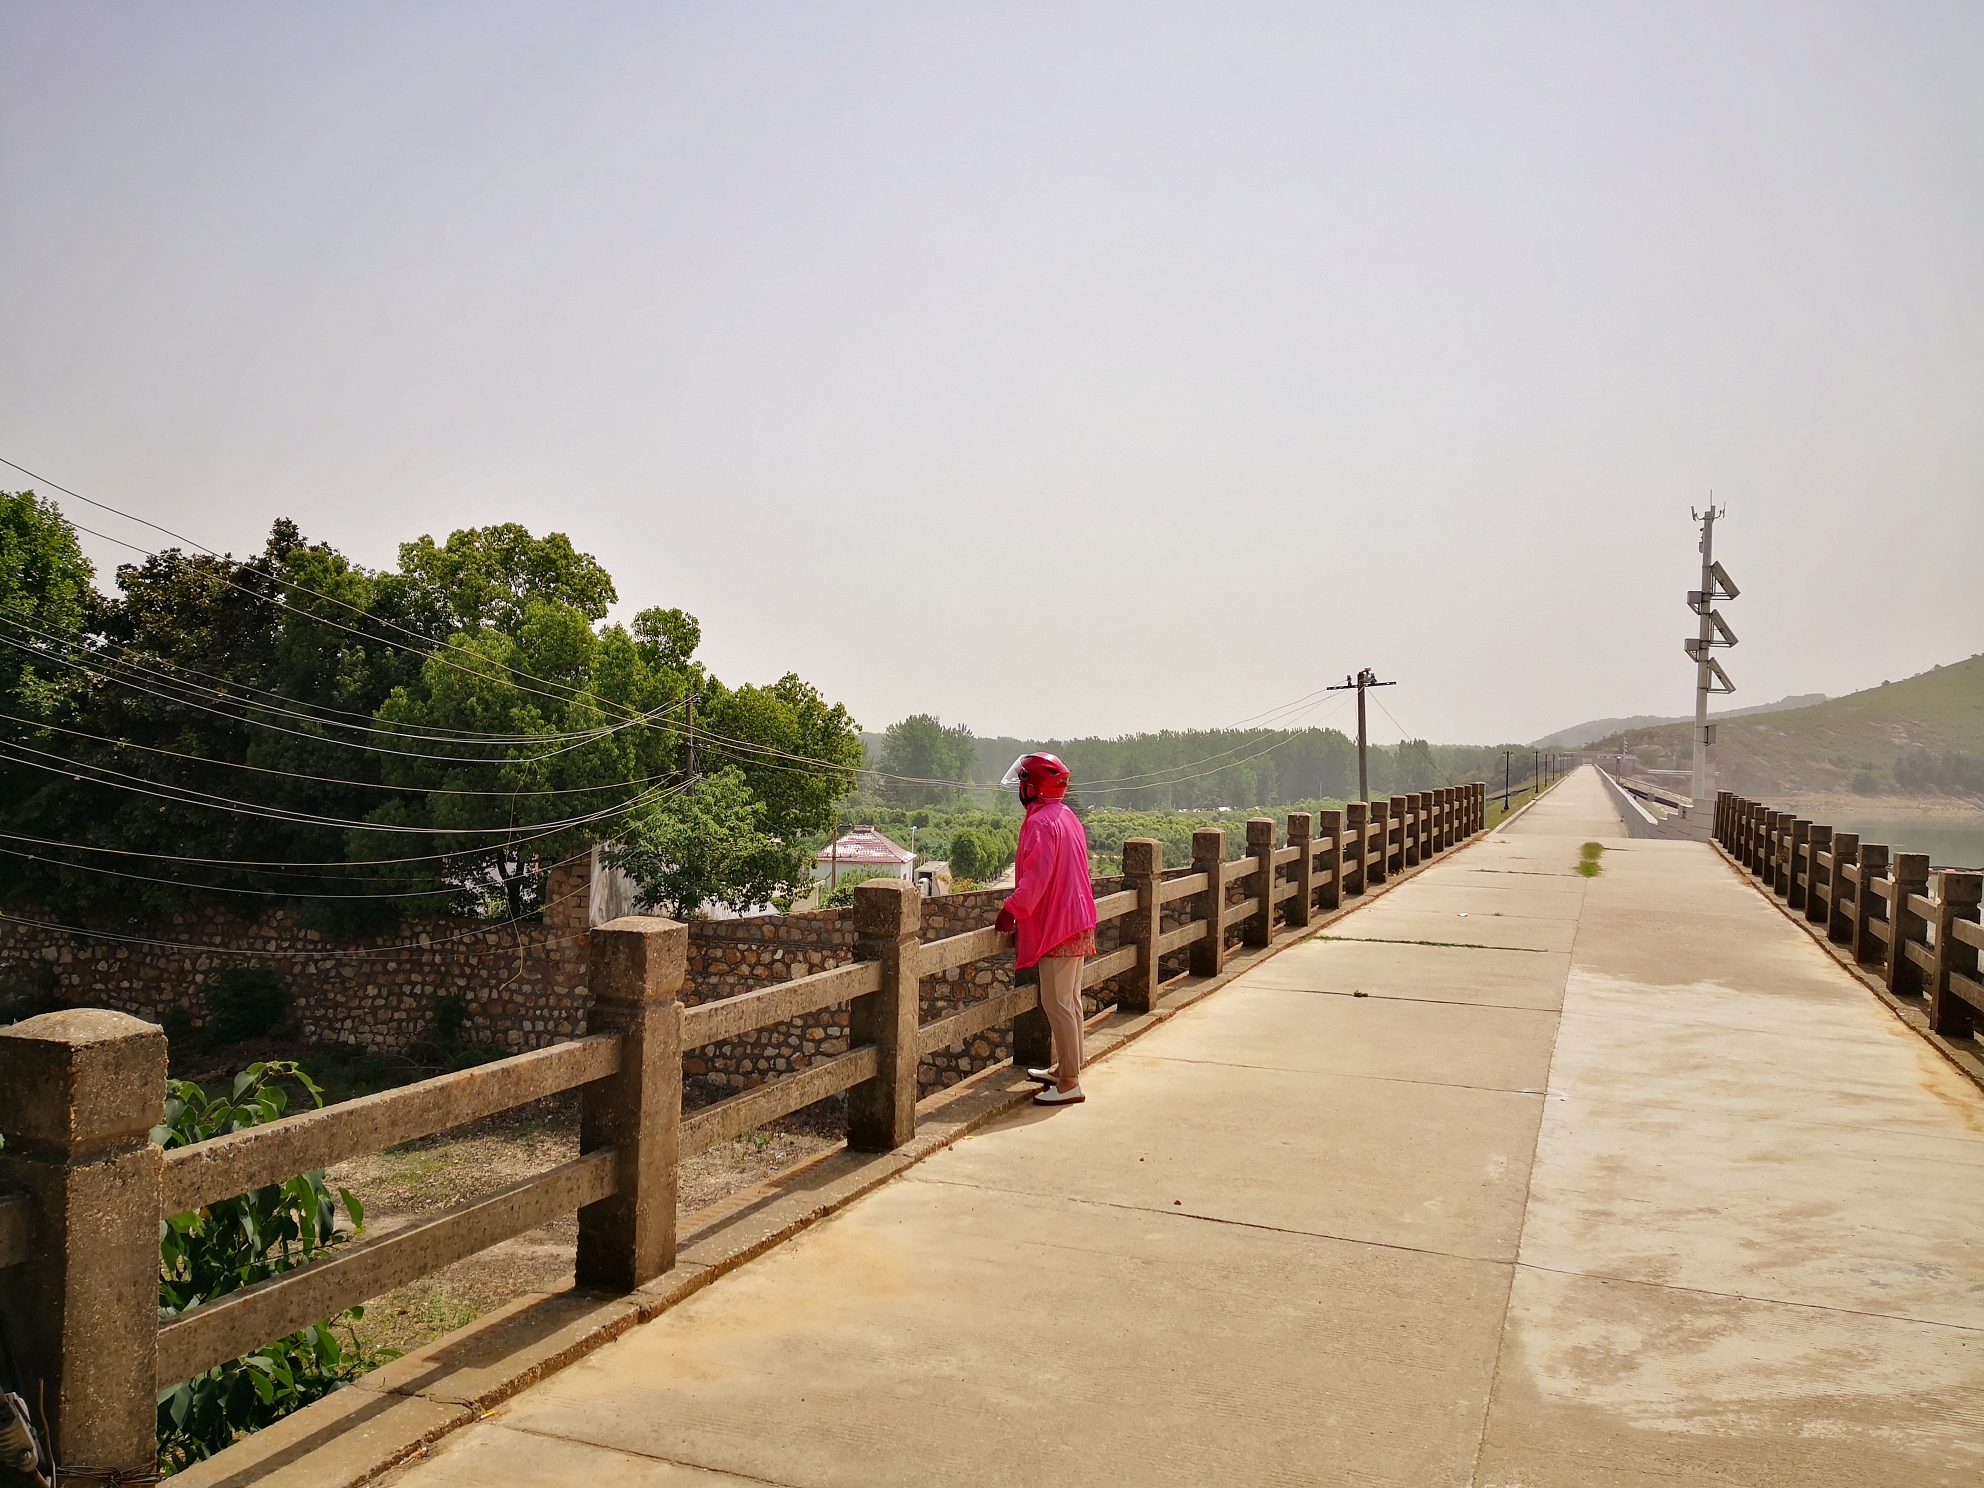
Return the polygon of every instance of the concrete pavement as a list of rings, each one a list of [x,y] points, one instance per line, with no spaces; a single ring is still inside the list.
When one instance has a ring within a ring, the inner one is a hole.
[[[1701,844],[1628,839],[1601,784],[1584,770],[1497,833],[1269,961],[1089,1073],[1087,1106],[1017,1115],[936,1155],[848,1209],[522,1394],[397,1476],[413,1488],[475,1483],[613,1485],[1260,1482],[1431,1485],[1975,1483],[1984,1439],[1984,1098]],[[1609,844],[1597,879],[1573,871],[1585,840]]]

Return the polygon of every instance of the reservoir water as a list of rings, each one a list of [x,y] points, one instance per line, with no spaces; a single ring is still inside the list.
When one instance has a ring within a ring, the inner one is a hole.
[[[1828,823],[1837,831],[1857,832],[1862,842],[1886,843],[1893,852],[1927,853],[1933,867],[1984,869],[1984,815],[1969,818],[1908,814],[1883,814],[1876,808],[1862,814],[1827,809],[1818,819]]]

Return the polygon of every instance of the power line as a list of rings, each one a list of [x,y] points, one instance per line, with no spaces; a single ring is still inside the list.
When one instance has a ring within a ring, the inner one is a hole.
[[[39,636],[89,654],[101,664],[120,666],[196,692],[253,707],[264,706],[229,694],[228,688],[272,698],[314,712],[298,713],[291,709],[266,708],[282,716],[293,716],[329,727],[343,727],[363,732],[384,733],[373,714],[333,708],[203,671],[178,661],[143,652],[191,677],[205,678],[222,686],[199,686],[169,671],[160,670],[129,658],[135,648],[124,642],[103,641],[125,655],[106,658],[82,631],[56,625],[18,607],[0,603],[0,616]],[[400,724],[391,731],[394,735],[405,734],[438,742],[505,743],[547,738],[570,738],[603,733],[605,729],[541,735],[489,733]],[[357,719],[357,723],[342,723],[339,718]]]
[[[535,797],[587,793],[616,787],[612,785],[477,790],[435,786],[395,785],[388,782],[324,776],[269,767],[213,756],[201,756],[92,733],[38,720],[25,719],[0,710],[0,719],[37,729],[86,740],[115,749],[132,749],[202,765],[214,765],[306,782],[433,795],[477,797]],[[547,756],[529,756],[510,760],[464,760],[457,763],[478,767],[491,768],[533,764]]]
[[[397,834],[462,836],[507,833],[515,828],[413,826],[334,817],[271,806],[155,781],[99,765],[86,764],[17,743],[0,743],[0,750],[11,749],[33,755],[43,755],[43,760],[15,759],[11,762],[82,780],[74,771],[86,770],[115,779],[95,779],[87,782],[184,805],[195,805],[294,825]],[[551,823],[531,824],[558,830],[587,824],[631,808],[633,802]]]
[[[289,588],[336,605],[375,624],[411,637],[428,648],[425,653],[383,637],[373,637],[336,622],[300,609],[279,596],[261,596],[229,579],[222,579],[231,587],[300,614],[306,618],[381,644],[392,645],[411,654],[441,655],[431,638],[370,613],[340,598],[311,589],[292,578],[287,583]],[[231,558],[205,544],[130,512],[83,495],[38,475],[15,462],[0,456],[0,462],[38,482],[89,505],[112,513],[200,549],[206,555],[232,562]],[[69,521],[73,528],[147,556],[156,556],[156,552]],[[531,675],[501,663],[495,664],[521,678]],[[536,692],[540,696],[569,703],[572,699],[560,699],[555,694]],[[245,563],[238,566],[246,568],[252,565]]]
[[[396,758],[461,764],[507,764],[515,760],[481,760],[461,755],[428,754],[408,749],[393,749],[291,728],[264,719],[240,715],[186,697],[165,693],[65,657],[34,650],[1,633],[0,643],[174,705],[212,714],[234,723],[267,729],[294,737]],[[536,755],[532,759],[548,758],[580,748],[648,720],[654,715],[645,713],[585,736],[558,735],[576,741]],[[320,722],[305,715],[291,715],[307,722]],[[655,712],[675,705],[671,700]],[[389,731],[381,729],[377,733],[390,738]]]

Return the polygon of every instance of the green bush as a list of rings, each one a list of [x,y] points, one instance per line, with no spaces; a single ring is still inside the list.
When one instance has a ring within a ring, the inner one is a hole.
[[[445,994],[436,1000],[432,1012],[431,1023],[434,1040],[444,1051],[450,1053],[459,1050],[468,1015],[466,1000],[458,994]]]
[[[841,873],[834,888],[825,895],[821,902],[821,908],[847,906],[853,904],[855,887],[862,882],[881,877],[895,876],[887,869],[871,868],[851,870]]]
[[[314,1259],[346,1238],[335,1231],[337,1200],[341,1198],[355,1231],[363,1226],[363,1205],[346,1189],[334,1198],[321,1169],[189,1212],[172,1216],[160,1223],[160,1321]],[[159,1472],[170,1475],[346,1384],[382,1360],[365,1352],[349,1329],[363,1309],[353,1309],[213,1368],[157,1396]],[[321,1091],[295,1062],[254,1063],[234,1079],[230,1093],[211,1095],[192,1081],[169,1081],[164,1123],[152,1132],[152,1140],[168,1151],[280,1118],[288,1104],[281,1080],[295,1080],[321,1105]],[[336,1322],[345,1322],[347,1338],[333,1330]]]
[[[995,877],[1015,856],[1018,834],[1000,827],[963,827],[953,835],[950,847],[950,861],[953,873],[958,877],[979,880]]]
[[[282,1024],[288,1008],[288,980],[273,969],[254,966],[232,966],[221,972],[209,989],[206,1000],[208,1034],[224,1042],[237,1042],[267,1034]]]

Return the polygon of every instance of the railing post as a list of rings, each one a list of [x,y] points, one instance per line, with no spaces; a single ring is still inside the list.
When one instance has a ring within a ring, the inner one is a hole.
[[[1387,838],[1387,872],[1392,875],[1402,874],[1407,865],[1405,860],[1409,815],[1409,797],[1402,795],[1395,795],[1390,798],[1389,804],[1391,831],[1397,834],[1398,848],[1395,857],[1391,854],[1389,834]]]
[[[1160,983],[1160,970],[1157,946],[1162,917],[1159,897],[1163,880],[1163,843],[1157,839],[1135,838],[1125,840],[1122,851],[1122,871],[1126,886],[1138,892],[1138,908],[1121,920],[1120,945],[1137,947],[1137,965],[1131,973],[1118,982],[1120,1005],[1127,1011],[1142,1013],[1154,1009]]]
[[[1748,808],[1745,835],[1744,868],[1759,879],[1763,876],[1763,850],[1762,846],[1765,809],[1760,804],[1752,802]]]
[[[1318,907],[1321,912],[1331,912],[1340,908],[1343,891],[1343,812],[1336,810],[1320,812],[1318,833],[1321,844],[1322,861],[1319,866],[1321,881]]]
[[[1872,908],[1879,896],[1872,888],[1872,881],[1888,877],[1888,846],[1880,844],[1861,844],[1859,859],[1859,877],[1852,915],[1852,937],[1849,943],[1851,956],[1856,965],[1872,963],[1884,956],[1885,947],[1868,927]]]
[[[1405,798],[1407,812],[1402,832],[1403,867],[1416,867],[1422,858],[1421,843],[1423,834],[1425,794],[1420,793],[1408,793]]]
[[[588,976],[592,1004],[587,1021],[588,1033],[616,1033],[622,1041],[619,1072],[581,1088],[581,1154],[609,1145],[615,1150],[616,1190],[612,1196],[580,1209],[575,1274],[579,1283],[627,1290],[640,1286],[674,1267],[676,1246],[677,1170],[682,1093],[682,1011],[679,996],[686,970],[688,926],[660,917],[627,915],[590,930]]]
[[[1951,992],[1950,976],[1953,971],[1977,980],[1979,971],[1979,953],[1977,947],[1956,940],[1952,926],[1961,919],[1976,924],[1980,922],[1980,900],[1984,900],[1984,873],[1947,871],[1939,875],[1935,927],[1935,972],[1927,989],[1930,1027],[1937,1033],[1952,1037],[1964,1037],[1974,1033],[1980,1018],[1967,1000]]]
[[[1191,969],[1194,974],[1205,976],[1217,975],[1223,968],[1225,957],[1223,913],[1225,905],[1225,833],[1222,828],[1195,830],[1192,840],[1194,872],[1208,875],[1208,886],[1199,897],[1199,916],[1208,923],[1208,933],[1191,946]]]
[[[1810,819],[1793,820],[1789,840],[1789,866],[1783,891],[1787,908],[1802,911],[1806,901],[1806,886],[1800,882],[1802,868],[1809,879],[1809,863],[1806,859],[1812,826]]]
[[[1390,831],[1390,802],[1380,798],[1370,803],[1370,820],[1369,835],[1378,847],[1375,867],[1370,863],[1367,843],[1365,875],[1366,886],[1383,883],[1389,875]]]
[[[1832,828],[1825,824],[1813,824],[1810,828],[1808,842],[1808,881],[1805,887],[1804,912],[1807,923],[1825,923],[1834,879],[1831,864],[1820,860],[1830,856],[1832,848]]]
[[[917,1091],[920,963],[921,896],[914,884],[897,878],[866,881],[855,888],[856,959],[881,963],[880,991],[852,999],[850,1006],[850,1047],[872,1044],[879,1051],[877,1077],[851,1087],[848,1100],[848,1148],[857,1151],[889,1151],[907,1144],[914,1136]]]
[[[1766,819],[1764,885],[1774,893],[1778,890],[1779,866],[1781,854],[1780,835],[1788,818],[1784,813],[1770,811]]]
[[[1455,787],[1445,787],[1442,792],[1442,832],[1440,846],[1443,851],[1452,848],[1458,839],[1457,816],[1461,791]]]
[[[1890,900],[1888,953],[1886,967],[1886,984],[1890,992],[1899,995],[1921,992],[1925,986],[1921,968],[1907,953],[1907,943],[1927,944],[1928,920],[1909,905],[1910,895],[1928,896],[1929,860],[1926,854],[1903,852],[1894,855],[1891,873],[1893,895]]]
[[[1832,839],[1832,857],[1828,901],[1827,938],[1829,942],[1851,946],[1855,943],[1856,929],[1854,917],[1861,894],[1858,882],[1859,842],[1857,833],[1835,832]],[[1849,882],[1853,898],[1843,902]],[[1844,871],[1849,868],[1855,870],[1851,877]]]
[[[30,1193],[34,1228],[28,1260],[7,1271],[0,1299],[32,1406],[43,1401],[58,1466],[131,1474],[155,1469],[161,1151],[150,1142],[150,1130],[164,1119],[166,1043],[159,1027],[108,1009],[74,1009],[32,1017],[0,1030],[0,1189]]]
[[[1348,843],[1340,872],[1342,892],[1347,895],[1362,895],[1366,889],[1369,805],[1363,802],[1350,802],[1346,806]]]
[[[1271,942],[1275,875],[1274,863],[1276,826],[1272,818],[1249,818],[1246,827],[1247,852],[1257,860],[1257,869],[1253,876],[1259,907],[1243,924],[1243,943],[1252,946],[1265,946]]]
[[[1286,819],[1286,828],[1289,845],[1298,851],[1292,865],[1297,892],[1288,902],[1287,923],[1291,926],[1306,926],[1311,922],[1316,879],[1314,859],[1315,849],[1313,834],[1314,816],[1310,813],[1289,813]]]

